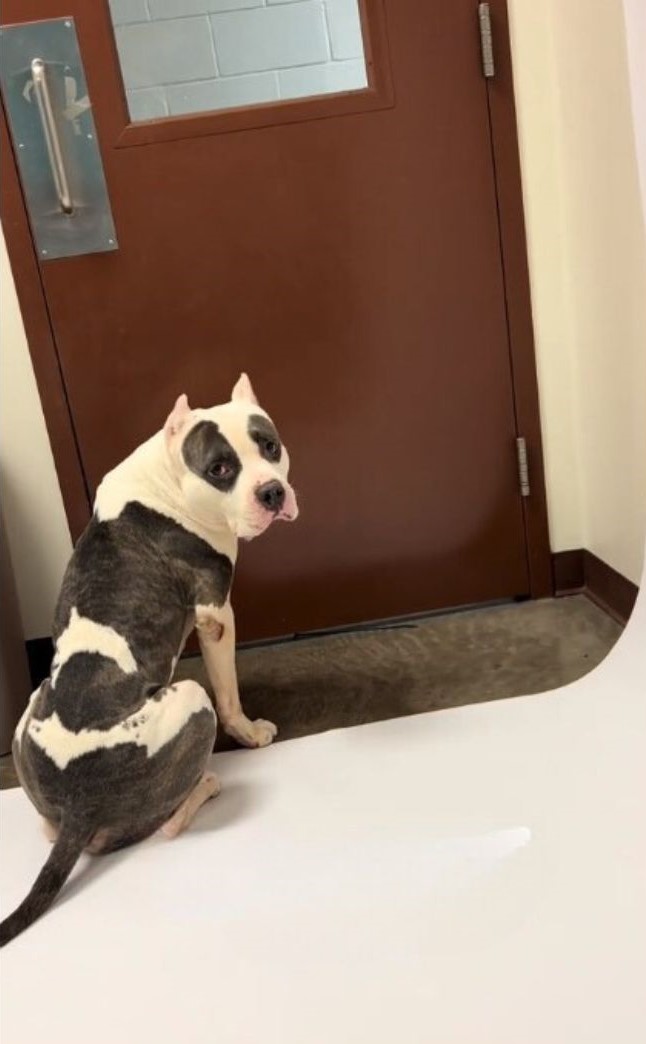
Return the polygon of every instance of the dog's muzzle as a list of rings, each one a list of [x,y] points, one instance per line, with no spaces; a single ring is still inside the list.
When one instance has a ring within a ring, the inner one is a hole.
[[[254,491],[255,502],[263,509],[262,513],[264,520],[260,529],[263,530],[275,519],[287,521],[294,521],[298,516],[299,512],[295,494],[293,490],[289,484],[273,479],[258,486]]]

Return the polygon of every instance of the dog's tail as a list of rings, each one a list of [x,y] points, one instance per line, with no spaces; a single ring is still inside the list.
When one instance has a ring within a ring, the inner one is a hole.
[[[95,827],[69,821],[64,815],[59,835],[47,860],[25,900],[0,925],[0,947],[4,946],[36,921],[53,903],[76,863],[82,851],[95,831]]]

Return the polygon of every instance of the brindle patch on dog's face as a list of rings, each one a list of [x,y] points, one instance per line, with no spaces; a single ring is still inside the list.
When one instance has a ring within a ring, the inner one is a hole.
[[[179,463],[182,492],[189,513],[202,519],[224,517],[231,530],[238,538],[251,539],[264,531],[274,519],[294,520],[298,515],[295,493],[288,481],[289,456],[271,419],[257,404],[247,379],[241,393],[235,394],[241,383],[237,384],[232,402],[209,409],[197,409],[189,412],[181,425],[178,436],[181,440],[176,457]],[[279,487],[278,504],[263,504],[262,490],[270,485],[275,489]]]
[[[248,431],[251,438],[257,445],[262,458],[272,463],[279,463],[282,457],[282,447],[280,438],[277,431],[272,422],[267,416],[259,414],[253,414],[249,416]]]
[[[220,492],[228,493],[233,490],[242,469],[242,464],[239,457],[227,439],[222,435],[216,422],[212,420],[199,420],[186,436],[182,448],[182,454],[187,467]]]

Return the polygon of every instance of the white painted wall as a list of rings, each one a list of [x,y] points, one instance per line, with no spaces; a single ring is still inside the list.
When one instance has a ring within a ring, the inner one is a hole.
[[[639,581],[646,517],[646,425],[643,406],[646,382],[646,255],[635,154],[622,0],[542,0],[509,0],[510,14],[546,464],[552,547],[557,550],[586,546],[635,582]],[[14,290],[2,242],[2,352],[0,428],[3,500],[27,638],[47,634],[55,595],[71,546]],[[643,0],[624,0],[628,20],[637,116],[645,109],[644,65],[636,57],[645,53]]]
[[[585,546],[636,583],[640,578],[646,515],[646,426],[643,413],[646,388],[646,246],[635,151],[623,0],[542,0],[509,0],[534,313],[553,549]],[[635,39],[640,27],[631,21],[630,51],[646,54],[646,39]]]
[[[2,505],[10,551],[17,583],[21,616],[26,639],[50,635],[52,615],[65,566],[71,552],[71,542],[49,441],[38,394],[4,239],[0,231],[0,477]]]

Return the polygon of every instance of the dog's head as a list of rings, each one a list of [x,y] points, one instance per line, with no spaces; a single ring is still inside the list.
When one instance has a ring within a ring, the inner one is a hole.
[[[270,418],[258,403],[247,375],[243,373],[234,387],[231,402],[208,409],[191,410],[185,395],[179,397],[164,427],[166,445],[189,514],[205,520],[224,519],[237,538],[250,539],[265,531],[274,519],[292,521],[298,516],[298,509],[294,491],[288,482],[289,456]]]

